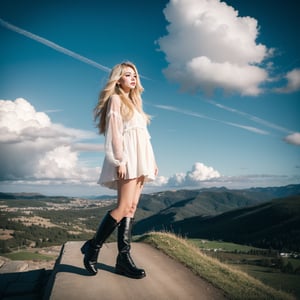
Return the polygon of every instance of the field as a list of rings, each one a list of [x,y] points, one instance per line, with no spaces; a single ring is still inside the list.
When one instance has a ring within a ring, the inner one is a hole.
[[[92,236],[102,216],[106,211],[110,205],[114,204],[114,200],[109,200],[97,201],[82,199],[57,198],[53,199],[46,198],[31,199],[17,200],[19,199],[0,200],[0,253],[7,253],[30,247],[48,247],[54,245],[60,245],[69,240],[85,240]]]
[[[236,267],[264,283],[277,289],[286,291],[295,295],[300,300],[300,288],[299,281],[300,283],[300,278],[299,274],[288,274],[277,271],[271,268],[257,266],[241,264]]]
[[[277,289],[285,291],[293,294],[300,299],[300,258],[281,257],[278,252],[269,250],[231,243],[227,243],[218,241],[211,241],[195,239],[190,240],[198,247],[203,250],[206,254],[247,273],[248,274],[264,283]]]

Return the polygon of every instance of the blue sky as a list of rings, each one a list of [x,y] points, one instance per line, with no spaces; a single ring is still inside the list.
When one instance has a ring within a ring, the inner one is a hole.
[[[0,190],[4,192],[38,192],[50,195],[97,195],[115,193],[96,184],[104,156],[103,147],[104,137],[98,135],[93,122],[93,109],[97,101],[98,94],[107,78],[109,69],[121,61],[129,60],[136,64],[142,77],[144,109],[153,117],[149,129],[160,172],[156,182],[145,187],[145,192],[174,189],[219,186],[234,188],[283,185],[300,183],[300,92],[300,58],[298,4],[293,0],[282,1],[202,0],[152,1],[32,1],[2,0],[0,4],[1,73],[0,90],[0,155]]]

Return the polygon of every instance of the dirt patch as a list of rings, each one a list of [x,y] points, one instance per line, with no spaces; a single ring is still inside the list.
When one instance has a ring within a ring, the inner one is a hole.
[[[79,235],[83,232],[75,231],[68,231],[69,234],[74,235]]]
[[[14,230],[0,229],[0,240],[7,240],[13,238],[12,234],[14,233]]]
[[[94,233],[94,230],[92,230],[79,227],[81,226],[75,225],[72,227],[74,229],[67,232],[70,234],[78,235],[84,232],[87,233]]]
[[[13,218],[10,220],[17,222],[21,222],[23,225],[28,226],[35,225],[47,228],[54,227],[59,227],[58,225],[51,223],[52,222],[48,219],[36,216],[30,217],[20,216],[22,217]]]

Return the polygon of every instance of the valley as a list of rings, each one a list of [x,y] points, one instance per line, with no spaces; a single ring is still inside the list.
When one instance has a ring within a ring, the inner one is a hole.
[[[208,255],[228,264],[235,266],[266,283],[275,286],[280,283],[283,289],[295,293],[300,297],[300,290],[296,287],[300,274],[300,239],[300,184],[286,187],[250,189],[246,190],[230,190],[222,188],[170,191],[142,195],[135,220],[134,232],[134,239],[150,231],[168,231],[193,241],[197,247]],[[57,252],[66,241],[84,241],[92,236],[100,220],[107,210],[113,208],[116,203],[116,199],[112,197],[93,199],[58,197],[50,197],[34,194],[0,194],[0,265],[10,259],[14,260],[25,261],[27,270],[41,268],[51,269],[57,256]],[[116,241],[115,232],[108,241]],[[57,249],[53,252],[49,250],[47,258],[47,249]]]

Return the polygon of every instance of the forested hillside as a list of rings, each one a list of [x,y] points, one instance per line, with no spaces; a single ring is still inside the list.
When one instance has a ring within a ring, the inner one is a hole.
[[[171,231],[190,238],[199,238],[213,240],[220,240],[237,243],[251,245],[263,248],[271,248],[283,251],[295,251],[300,252],[300,195],[297,195],[265,202],[261,204],[232,210],[213,216],[202,215],[183,219],[179,221],[172,221],[176,215],[168,210],[168,213],[161,212],[147,219],[141,220],[136,227],[136,232],[140,234],[152,230],[164,230]]]
[[[265,247],[272,247],[280,249],[299,250],[299,205],[300,185],[293,185],[285,187],[259,188],[240,190],[231,190],[224,188],[170,191],[142,195],[137,212],[135,220],[134,234],[140,234],[153,230],[167,230],[186,236],[201,238],[220,239]],[[37,194],[8,194],[0,193],[0,252],[5,252],[24,247],[40,247],[61,244],[69,240],[83,240],[92,236],[105,212],[109,209],[114,207],[116,199],[109,197],[101,197],[97,199],[86,199],[62,197],[49,197]]]

